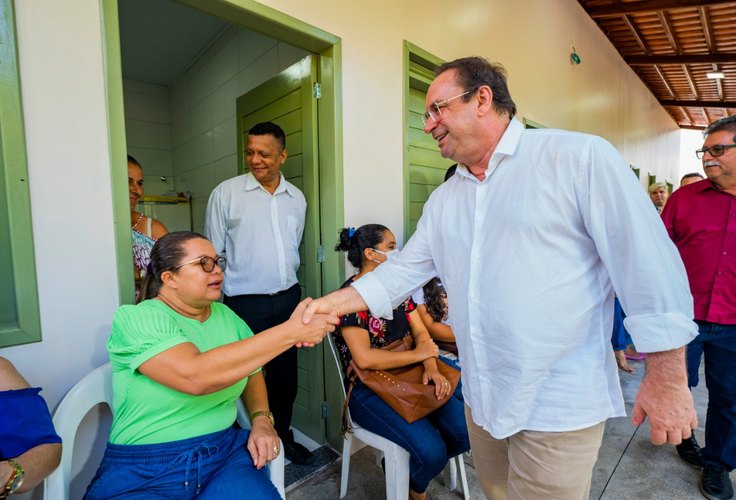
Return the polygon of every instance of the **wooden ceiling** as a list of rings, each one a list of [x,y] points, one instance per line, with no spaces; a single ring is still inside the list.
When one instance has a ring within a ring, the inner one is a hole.
[[[716,119],[736,113],[736,0],[577,0],[609,39],[625,60],[681,128],[701,129]],[[706,78],[706,72],[723,72],[726,78],[721,80]]]

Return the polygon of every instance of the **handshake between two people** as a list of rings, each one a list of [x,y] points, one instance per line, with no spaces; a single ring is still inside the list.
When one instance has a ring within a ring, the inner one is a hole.
[[[296,338],[295,345],[300,348],[305,347],[311,347],[322,342],[325,336],[334,330],[340,324],[340,319],[336,311],[319,312],[311,314],[309,323],[304,321],[305,312],[310,304],[315,300],[311,298],[306,298],[299,303],[291,315],[289,321],[292,330]]]

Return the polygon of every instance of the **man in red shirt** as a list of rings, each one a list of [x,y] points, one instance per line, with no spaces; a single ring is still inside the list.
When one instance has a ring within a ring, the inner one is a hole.
[[[695,467],[704,467],[699,489],[706,498],[719,500],[733,498],[733,487],[729,474],[736,466],[736,115],[713,122],[704,132],[705,140],[703,148],[695,152],[702,160],[707,179],[680,188],[671,196],[662,213],[663,220],[670,236],[679,250],[686,268],[695,306],[694,317],[699,328],[699,335],[688,345],[687,354],[689,387],[697,385],[701,353],[705,358],[705,374],[709,397],[705,430],[705,447],[700,450],[694,436],[678,446],[678,453],[687,463]]]

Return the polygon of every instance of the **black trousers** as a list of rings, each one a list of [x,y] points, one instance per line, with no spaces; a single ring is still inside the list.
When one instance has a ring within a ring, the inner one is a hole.
[[[275,424],[275,429],[283,442],[293,442],[293,436],[290,430],[294,403],[297,395],[298,385],[297,347],[292,347],[266,364],[264,368],[269,407],[274,416]],[[290,288],[275,295],[250,295],[224,296],[224,304],[231,308],[239,317],[243,319],[255,334],[287,321],[299,302],[301,297],[300,285],[296,284]]]

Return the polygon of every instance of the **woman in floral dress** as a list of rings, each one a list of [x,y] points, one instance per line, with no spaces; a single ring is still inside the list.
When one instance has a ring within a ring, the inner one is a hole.
[[[358,380],[352,392],[349,403],[352,419],[361,426],[398,444],[410,453],[410,499],[425,499],[427,486],[432,479],[441,472],[450,458],[470,449],[464,414],[464,406],[459,388],[453,392],[447,380],[437,369],[438,348],[432,340],[416,310],[414,303],[410,296],[393,310],[393,319],[376,318],[368,310],[341,316],[341,326],[333,334],[344,372],[352,359],[361,369],[389,369],[422,362],[425,368],[424,383],[435,385],[435,397],[448,400],[445,404],[427,416],[412,423],[406,421],[378,396]],[[357,229],[349,228],[341,230],[336,250],[345,251],[351,264],[358,269],[358,273],[344,283],[343,287],[349,286],[382,263],[397,257],[396,238],[386,226],[371,223]],[[381,348],[408,335],[414,336],[415,347],[412,351],[396,352]]]

